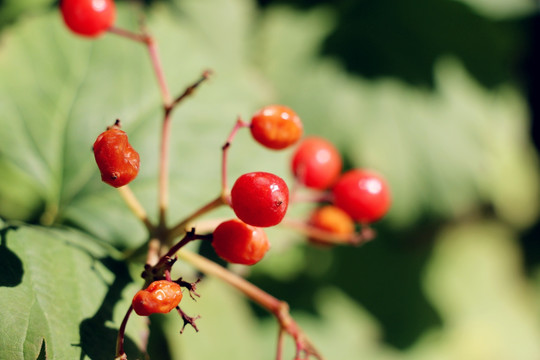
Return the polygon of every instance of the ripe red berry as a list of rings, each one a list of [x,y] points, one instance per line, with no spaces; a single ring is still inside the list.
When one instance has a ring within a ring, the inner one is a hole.
[[[93,149],[96,162],[101,173],[102,182],[103,181],[114,187],[120,187],[125,185],[132,181],[137,176],[139,169],[139,154],[130,146],[126,133],[118,128],[118,126],[114,125],[98,136],[94,144]]]
[[[289,198],[289,191],[285,182],[279,177],[273,174],[265,172],[253,172],[242,175],[238,178],[232,188],[231,193],[231,205],[238,218],[250,225],[261,227],[267,227],[276,225],[281,222],[287,210]]]
[[[308,137],[303,140],[295,151],[292,160],[292,170],[294,175],[300,183],[308,187],[321,190],[328,188],[337,180],[341,172],[342,166],[342,162],[340,154],[333,144],[323,138],[317,137]]]
[[[386,182],[381,176],[374,172],[367,170],[356,169],[347,172],[340,177],[333,188],[333,192],[334,204],[344,210],[355,220],[362,223],[371,223],[383,217],[389,209],[391,201],[390,191]]]
[[[271,246],[263,229],[253,226],[247,224],[238,219],[233,219],[222,223],[214,230],[212,244],[218,256],[229,262],[239,264],[252,265],[260,261]]]
[[[261,109],[254,114],[251,120],[250,128],[252,135],[257,142],[268,148],[276,150],[283,149],[297,142],[300,138],[303,131],[303,127],[300,119],[296,113],[288,107],[280,105],[270,105]]]
[[[60,7],[65,24],[75,33],[83,36],[92,37],[96,37],[100,35],[114,24],[116,13],[115,4],[113,0],[61,0]]]
[[[160,280],[152,282],[146,289],[137,292],[132,301],[133,310],[140,316],[147,316],[156,313],[167,313],[178,306],[183,296],[180,285],[174,282],[166,280]]]
[[[352,235],[355,230],[354,220],[343,210],[333,205],[326,205],[314,210],[310,217],[309,222],[310,225],[318,229],[337,235]]]

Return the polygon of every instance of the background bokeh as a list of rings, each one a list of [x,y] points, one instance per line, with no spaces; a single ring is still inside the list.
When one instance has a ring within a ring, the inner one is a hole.
[[[118,1],[118,26],[136,30],[139,10],[147,12],[149,28],[159,42],[165,72],[173,93],[179,93],[209,67],[216,75],[174,113],[170,221],[175,222],[217,194],[221,146],[238,115],[247,119],[260,106],[279,102],[293,107],[303,119],[306,134],[327,136],[342,151],[346,167],[372,167],[386,176],[393,191],[393,207],[386,218],[374,225],[379,237],[365,246],[324,248],[308,245],[302,236],[286,228],[271,229],[272,252],[262,262],[249,269],[233,267],[263,289],[288,302],[295,317],[328,359],[531,360],[540,359],[540,255],[538,138],[539,96],[539,4],[525,0],[383,0],[377,1],[175,0],[144,2]],[[93,41],[72,35],[63,26],[54,1],[47,0],[5,0],[0,3],[0,259],[0,359],[71,358],[111,359],[117,328],[139,281],[141,264],[120,262],[121,254],[145,242],[144,228],[129,213],[115,191],[101,183],[90,149],[97,134],[119,117],[141,157],[141,174],[131,187],[147,209],[155,209],[158,132],[160,121],[159,94],[144,47],[109,34]],[[183,301],[189,314],[201,314],[198,334],[190,329],[178,336],[182,321],[174,316],[152,316],[149,352],[154,359],[274,359],[277,325],[268,314],[216,279],[204,278],[199,302]],[[275,152],[260,148],[246,133],[239,135],[231,148],[230,179],[251,170],[272,171],[291,181],[288,160],[292,150]],[[135,317],[128,326],[128,355],[135,359],[145,322]],[[305,218],[310,206],[297,204],[289,211],[292,218]],[[198,275],[183,263],[177,271],[189,279]],[[233,213],[224,209],[209,216],[228,217]],[[214,259],[211,248],[202,246],[200,252]]]

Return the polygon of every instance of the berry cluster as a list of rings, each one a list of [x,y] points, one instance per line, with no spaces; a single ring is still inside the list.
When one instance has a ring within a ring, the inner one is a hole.
[[[322,196],[323,204],[314,210],[308,222],[313,228],[327,232],[328,238],[323,234],[319,232],[319,236],[313,236],[309,238],[315,242],[337,242],[341,239],[353,243],[359,240],[369,240],[366,232],[362,232],[363,238],[354,237],[355,231],[355,223],[360,224],[365,230],[372,223],[382,218],[390,208],[391,200],[389,188],[383,177],[372,170],[360,169],[352,169],[342,174],[342,160],[339,152],[332,143],[321,137],[311,136],[304,139],[295,150],[291,162],[292,170],[297,182],[302,186],[317,191],[321,191],[327,196]],[[332,238],[331,234],[339,235]]]
[[[388,211],[391,200],[388,185],[382,177],[371,170],[353,169],[343,173],[343,162],[339,152],[331,142],[320,137],[310,136],[303,138],[303,124],[298,115],[290,108],[282,105],[268,105],[257,111],[248,123],[238,119],[223,147],[221,190],[218,197],[172,227],[167,226],[165,222],[167,185],[167,147],[163,145],[159,177],[159,221],[155,224],[150,221],[145,211],[127,185],[135,179],[139,170],[139,155],[132,147],[118,120],[97,137],[92,148],[102,181],[118,189],[134,213],[143,221],[149,233],[147,264],[142,274],[145,284],[142,290],[136,293],[119,331],[118,340],[117,359],[128,359],[123,349],[123,338],[126,324],[132,311],[141,316],[164,313],[177,309],[185,324],[190,324],[197,330],[195,319],[186,315],[179,306],[183,296],[182,287],[187,288],[191,297],[199,296],[195,291],[196,284],[171,279],[171,271],[181,249],[188,243],[195,240],[210,241],[216,254],[229,263],[254,265],[262,259],[270,248],[270,242],[263,228],[279,225],[295,227],[305,233],[310,242],[328,244],[348,243],[353,245],[372,238],[373,232],[366,231],[370,224],[382,218]],[[140,34],[114,28],[115,8],[113,0],[62,0],[60,7],[66,25],[77,34],[89,37],[96,37],[107,31],[144,44],[148,47],[163,95],[169,93],[156,54],[155,43],[147,33]],[[254,140],[270,150],[292,149],[291,170],[295,183],[291,191],[284,180],[277,175],[262,171],[252,172],[239,176],[230,190],[227,184],[227,159],[228,149],[237,133],[241,128],[248,128]],[[283,303],[206,259],[192,255],[190,262],[204,272],[215,274],[241,290],[249,297],[274,313],[280,323],[281,329],[294,337],[297,347],[296,357],[300,359],[302,353],[320,358],[318,353],[287,312]],[[201,234],[189,227],[197,218],[222,205],[229,206],[237,217],[219,223]],[[205,71],[202,77],[174,100],[164,95],[164,122],[161,143],[168,144],[170,113],[185,97],[191,94],[210,74]],[[308,219],[296,222],[286,218],[289,205],[301,199],[300,191],[312,192],[308,200],[314,203],[314,210]]]

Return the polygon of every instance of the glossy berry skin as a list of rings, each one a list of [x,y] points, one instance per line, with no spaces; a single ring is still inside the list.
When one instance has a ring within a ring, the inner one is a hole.
[[[326,205],[314,210],[309,219],[309,224],[317,229],[338,235],[352,235],[355,231],[355,225],[353,220],[344,210],[332,205]]]
[[[250,225],[260,227],[267,227],[276,225],[281,222],[286,213],[289,200],[289,191],[285,182],[279,177],[273,174],[265,172],[252,172],[240,176],[236,181],[231,190],[231,205],[237,217],[241,220]]]
[[[101,173],[102,181],[114,187],[120,187],[125,185],[132,181],[138,174],[140,161],[139,154],[129,145],[127,134],[116,126],[113,126],[99,135],[94,144],[93,149],[96,162]]]
[[[114,24],[116,13],[115,4],[113,0],[62,0],[60,4],[60,9],[65,23],[70,30],[79,35],[90,37],[96,37],[100,35],[108,29]]]
[[[212,244],[218,256],[227,261],[233,263],[247,265],[253,265],[261,260],[270,248],[270,244],[263,229],[253,226],[247,224],[238,219],[233,219],[222,223],[214,230]]]
[[[378,174],[372,171],[367,170],[355,169],[347,172],[340,177],[332,189],[334,204],[345,211],[355,220],[361,223],[370,223],[378,220],[386,214],[391,204],[391,197],[388,185],[384,179]]]
[[[303,126],[301,121],[297,114],[291,109],[285,106],[279,105],[270,105],[261,109],[254,114],[251,120],[250,127],[251,133],[255,140],[264,146],[271,149],[278,150],[286,148],[297,142],[303,134]]]
[[[332,143],[322,138],[313,136],[304,138],[295,151],[291,163],[293,174],[299,182],[307,187],[316,189],[323,190],[333,185],[340,175],[342,167],[342,162],[341,155]]]
[[[174,282],[166,280],[159,280],[151,283],[146,289],[138,291],[133,298],[132,303],[133,308],[136,313],[141,316],[147,316],[156,313],[167,313],[176,308],[182,299],[183,296],[180,285]]]

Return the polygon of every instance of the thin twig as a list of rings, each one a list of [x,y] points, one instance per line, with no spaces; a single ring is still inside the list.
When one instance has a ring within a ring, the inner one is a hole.
[[[194,212],[190,215],[171,228],[168,233],[168,239],[169,241],[185,233],[191,222],[197,218],[207,213],[216,208],[226,204],[226,203],[222,196],[220,195]]]
[[[202,74],[200,78],[194,83],[185,89],[183,93],[176,98],[170,105],[171,109],[175,107],[182,101],[187,97],[193,94],[197,87],[199,86],[212,75],[212,71],[211,70],[207,70],[202,73]]]
[[[285,218],[279,225],[293,229],[303,234],[308,238],[320,243],[331,245],[352,245],[359,246],[374,239],[376,234],[374,230],[368,226],[361,226],[360,231],[347,234],[339,234],[323,230],[310,225],[304,221]]]
[[[148,39],[148,35],[144,34],[135,33],[125,29],[120,28],[113,26],[111,26],[108,30],[108,32],[112,33],[131,40],[145,44],[147,43]]]
[[[160,148],[159,171],[159,182],[158,184],[159,188],[158,192],[159,202],[158,206],[159,210],[159,227],[163,229],[166,225],[166,214],[168,206],[168,201],[169,193],[168,189],[169,181],[169,157],[170,129],[171,125],[170,116],[170,112],[166,110],[162,125],[161,141]]]
[[[223,198],[226,199],[228,204],[228,191],[229,193],[227,182],[227,173],[228,151],[237,133],[241,128],[250,126],[249,123],[244,122],[239,116],[235,124],[227,138],[225,143],[222,147],[222,156],[221,179],[221,193]]]
[[[186,261],[205,274],[214,276],[226,282],[240,291],[249,298],[273,314],[279,322],[281,329],[293,337],[298,347],[302,349],[306,354],[314,356],[317,360],[325,360],[320,354],[309,339],[304,333],[291,316],[289,312],[289,308],[287,303],[276,298],[257,287],[243,278],[229,271],[225,268],[199,255],[184,249],[182,249],[176,254],[181,258]]]
[[[154,231],[154,225],[150,221],[146,212],[144,208],[138,200],[128,185],[117,188],[124,201],[128,206],[133,213],[141,220],[146,227],[150,234]]]
[[[116,348],[116,355],[115,360],[126,360],[127,356],[124,350],[124,344],[125,332],[126,326],[132,311],[133,311],[133,306],[132,308],[131,304],[125,315],[118,332]]]

